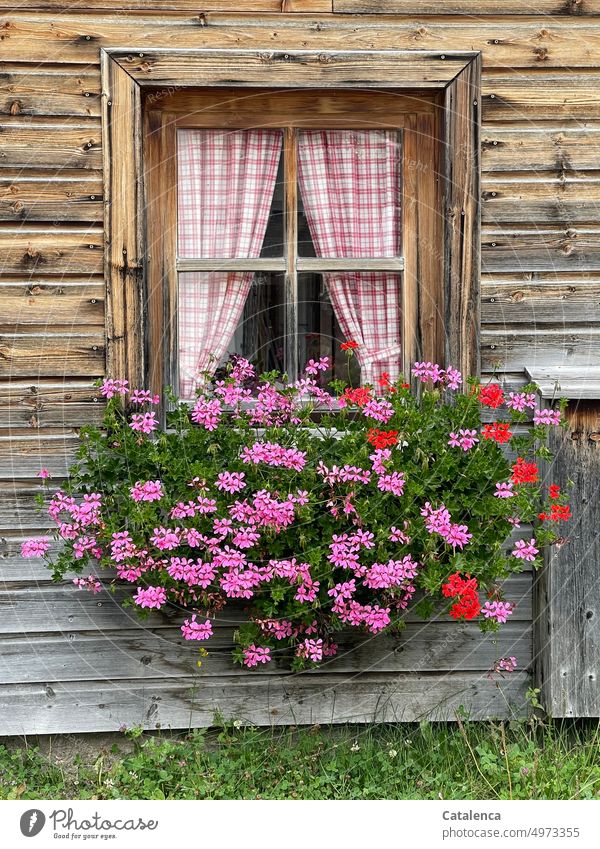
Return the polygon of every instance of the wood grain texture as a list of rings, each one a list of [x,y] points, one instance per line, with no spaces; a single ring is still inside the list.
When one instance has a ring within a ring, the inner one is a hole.
[[[107,374],[112,377],[126,378],[132,386],[143,386],[145,382],[144,353],[144,293],[147,256],[143,209],[142,148],[142,116],[140,90],[131,77],[103,52],[102,56],[103,104],[103,143],[105,151],[104,187],[107,240],[104,262],[106,285]]]
[[[333,0],[202,0],[201,7],[203,11],[243,11],[250,14],[261,12],[284,13],[332,12]],[[53,10],[59,12],[78,10],[83,12],[100,11],[115,12],[115,0],[71,0],[66,8],[64,0],[20,0],[19,9]],[[153,11],[185,11],[196,12],[199,7],[197,0],[149,0],[126,0],[117,7],[123,11],[134,11],[147,12],[150,6]],[[15,10],[15,4],[0,3],[0,9]]]
[[[533,226],[529,228],[522,227],[512,232],[509,228],[498,229],[489,227],[483,227],[481,247],[482,271],[489,273],[493,272],[576,271],[591,271],[600,270],[600,230],[594,226],[581,225],[564,229],[543,225]]]
[[[33,227],[28,225],[20,228],[8,226],[0,227],[0,266],[4,273],[20,273],[27,277],[33,274],[97,274],[103,271],[103,238],[102,231],[96,227],[63,229],[53,228],[56,232],[41,225]]]
[[[100,123],[96,122],[84,127],[63,123],[59,120],[42,119],[35,121],[4,123],[1,130],[2,146],[0,152],[0,165],[4,167],[37,168],[41,165],[47,169],[64,169],[68,168],[100,170],[102,166]]]
[[[504,327],[486,326],[482,328],[481,345],[482,369],[491,370],[495,368],[512,372],[522,371],[526,368],[555,367],[570,365],[584,369],[597,364],[600,360],[600,334],[598,326],[583,324],[555,328],[548,326],[543,326],[538,329],[526,326]]]
[[[98,282],[72,281],[63,279],[59,282],[50,280],[35,280],[28,283],[0,283],[0,301],[2,305],[2,312],[0,316],[0,330],[7,331],[33,327],[52,328],[52,332],[89,326],[104,327],[104,286],[101,278]]]
[[[0,115],[23,116],[67,116],[100,117],[100,75],[94,68],[88,70],[77,67],[61,66],[51,66],[47,68],[21,63],[1,63],[0,68]]]
[[[318,51],[326,49],[366,50],[387,49],[483,51],[484,68],[598,68],[598,52],[600,45],[600,25],[594,18],[529,16],[511,17],[417,17],[391,18],[384,15],[319,15],[317,19],[308,15],[250,14],[214,12],[123,12],[119,15],[103,13],[65,13],[57,20],[54,12],[7,12],[1,17],[3,57],[6,61],[61,62],[97,64],[99,48],[120,48],[145,52],[158,48],[253,48],[285,51],[304,48],[308,43]]]
[[[597,566],[600,556],[600,542],[597,531],[600,507],[600,402],[591,406],[592,413],[587,427],[564,431],[554,428],[549,441],[555,456],[551,470],[552,480],[565,487],[570,479],[574,484],[568,495],[574,518],[561,525],[563,541],[548,553],[535,590],[536,628],[536,676],[546,710],[554,717],[600,717],[600,583]]]
[[[334,11],[341,13],[366,13],[414,15],[460,15],[470,19],[476,19],[482,16],[514,16],[538,14],[542,16],[551,15],[580,16],[600,16],[600,2],[596,0],[534,0],[525,3],[520,0],[505,0],[500,4],[494,0],[441,0],[435,2],[412,0],[333,0]]]
[[[232,629],[218,628],[205,647],[209,654],[198,671],[198,647],[184,640],[179,628],[155,630],[140,628],[110,632],[80,634],[72,630],[63,635],[28,636],[26,646],[19,634],[3,638],[0,662],[0,678],[3,684],[20,683],[41,683],[159,678],[181,680],[190,679],[204,683],[219,677],[247,678],[247,670],[233,666],[231,653],[234,647]],[[337,657],[326,661],[318,675],[333,673],[382,673],[417,672],[434,668],[437,672],[478,672],[492,669],[500,657],[518,655],[520,669],[528,668],[532,658],[531,628],[528,623],[509,623],[494,637],[483,635],[476,625],[459,625],[444,623],[409,624],[398,638],[382,636],[366,638],[350,633],[340,633],[336,640],[339,650]],[[270,677],[289,671],[290,657],[274,650],[272,664],[260,672]]]
[[[103,329],[85,333],[54,334],[47,332],[13,333],[0,333],[0,378],[27,378],[33,382],[39,377],[71,378],[80,376],[99,377],[105,374],[105,334]]]
[[[31,427],[63,427],[67,429],[88,424],[100,424],[104,409],[104,403],[98,387],[93,386],[91,382],[77,382],[66,378],[62,380],[45,379],[33,382],[15,380],[8,382],[0,382],[0,428]]]
[[[600,175],[594,173],[566,176],[563,172],[558,175],[546,174],[533,175],[526,172],[518,174],[487,174],[482,186],[482,221],[486,224],[520,223],[525,224],[560,224],[565,225],[595,222],[600,216]]]
[[[15,480],[35,478],[41,468],[46,468],[54,478],[65,478],[74,460],[79,441],[77,436],[72,429],[56,434],[49,434],[43,430],[29,436],[16,436],[13,429],[7,433],[0,431],[0,478]]]
[[[48,173],[44,176],[32,178],[27,174],[15,177],[5,176],[0,169],[0,221],[23,222],[45,221],[54,224],[61,221],[72,222],[103,222],[103,190],[101,173],[92,172],[80,178],[66,178],[59,174]]]
[[[600,124],[592,122],[579,123],[564,120],[559,127],[556,122],[544,127],[537,125],[485,125],[482,132],[482,172],[527,171],[553,171],[560,175],[569,175],[579,171],[597,171],[600,166]]]
[[[575,323],[600,323],[600,274],[585,272],[578,275],[564,275],[557,273],[528,273],[517,275],[484,275],[482,282],[482,324],[541,326],[545,324],[566,326]]]
[[[147,109],[144,116],[144,201],[149,262],[146,281],[147,301],[146,384],[154,393],[162,395],[164,386],[178,387],[178,330],[177,307],[178,300],[177,245],[176,225],[177,219],[177,169],[176,126],[169,111]],[[166,410],[161,406],[159,413],[163,420]]]
[[[217,713],[225,720],[237,720],[255,725],[307,725],[336,722],[395,722],[453,718],[461,706],[472,719],[505,718],[529,715],[529,708],[525,696],[529,678],[524,673],[516,673],[506,680],[489,680],[483,674],[433,675],[414,674],[349,676],[338,675],[265,677],[256,675],[205,684],[199,678],[197,683],[157,680],[56,684],[0,685],[0,715],[3,719],[4,733],[16,735],[87,731],[116,731],[123,725],[156,729],[202,727],[214,724]]]
[[[564,397],[575,400],[597,400],[600,395],[598,388],[600,384],[600,366],[595,365],[583,370],[573,367],[565,366],[546,368],[528,368],[526,371],[529,379],[537,384],[539,392],[541,398],[553,400],[557,397]]]
[[[445,361],[452,364],[465,374],[478,375],[480,368],[479,333],[480,317],[479,279],[480,275],[480,141],[481,56],[476,56],[446,89],[445,116],[445,255],[444,259],[445,279],[445,324],[447,350]]]
[[[555,121],[562,118],[570,119],[577,118],[584,120],[596,119],[600,117],[600,75],[596,73],[581,72],[577,74],[572,72],[554,73],[545,69],[539,69],[535,73],[518,71],[508,74],[491,74],[485,78],[482,86],[483,104],[483,119],[486,123],[529,119],[533,121]]]
[[[193,86],[201,79],[204,85],[217,86],[263,87],[266,78],[272,86],[307,88],[316,87],[366,88],[395,87],[434,89],[444,88],[474,56],[473,51],[449,50],[445,53],[429,51],[387,51],[343,50],[338,48],[325,52],[313,50],[247,50],[243,49],[213,50],[146,49],[138,53],[111,49],[110,58],[143,87],[164,87]]]

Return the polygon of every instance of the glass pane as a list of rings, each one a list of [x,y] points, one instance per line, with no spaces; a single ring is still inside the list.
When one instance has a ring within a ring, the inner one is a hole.
[[[282,178],[280,172],[283,134],[281,130],[254,129],[244,130],[194,130],[177,131],[178,200],[178,257],[183,258],[259,258],[265,243],[264,256],[282,256]]]
[[[376,384],[385,372],[393,383],[398,378],[401,368],[402,287],[400,275],[381,272],[351,272],[340,274],[299,274],[299,300],[298,309],[299,331],[299,365],[302,372],[308,360],[328,356],[332,365],[331,371],[320,374],[324,383],[340,378],[355,387],[363,383]],[[357,346],[352,356],[341,349],[341,344],[353,341]]]
[[[284,253],[284,248],[285,216],[284,211],[285,207],[284,192],[284,174],[283,155],[280,159],[273,196],[271,207],[269,214],[265,236],[260,255],[267,258],[282,257]]]
[[[205,371],[220,377],[224,367],[235,353],[251,361],[259,373],[270,370],[284,371],[285,317],[284,294],[284,275],[279,273],[234,273],[220,272],[200,273],[194,272],[179,274],[178,334],[179,351],[180,395],[184,398],[193,397],[197,378]]]
[[[332,258],[368,258],[400,256],[401,250],[401,132],[396,130],[310,130],[298,132],[299,206],[299,255]]]

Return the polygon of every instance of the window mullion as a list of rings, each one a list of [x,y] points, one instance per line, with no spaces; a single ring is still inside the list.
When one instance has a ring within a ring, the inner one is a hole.
[[[284,143],[283,147],[284,163],[285,233],[285,256],[286,262],[285,285],[286,320],[285,361],[286,371],[291,381],[297,380],[299,371],[298,358],[298,288],[297,265],[298,241],[298,213],[297,146],[297,131],[291,127],[285,127],[284,132]]]

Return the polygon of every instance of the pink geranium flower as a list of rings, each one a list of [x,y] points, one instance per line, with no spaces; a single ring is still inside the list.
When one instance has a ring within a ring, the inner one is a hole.
[[[196,619],[196,614],[193,614],[191,619],[186,619],[181,627],[182,634],[186,640],[206,640],[213,634],[212,625],[209,619],[207,619],[203,622],[198,622]]]
[[[22,543],[21,548],[21,555],[25,558],[41,558],[46,554],[50,547],[50,543],[44,539],[29,539]]]

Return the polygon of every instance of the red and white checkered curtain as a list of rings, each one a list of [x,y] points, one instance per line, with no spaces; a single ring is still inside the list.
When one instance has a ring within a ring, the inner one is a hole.
[[[256,258],[260,256],[269,217],[282,147],[282,131],[249,129],[237,131],[205,130],[183,130],[178,132],[178,254],[180,258]],[[242,314],[254,274],[215,271],[210,273],[190,272],[180,274],[178,312],[180,393],[181,397],[192,397],[203,372],[213,372],[227,350]]]
[[[305,212],[317,257],[352,257],[361,258],[395,256],[399,253],[400,202],[398,132],[385,130],[335,131],[301,131],[298,136],[299,184]],[[400,374],[401,350],[401,292],[399,275],[382,272],[326,273],[325,281],[336,316],[345,337],[358,343],[357,355],[361,368],[362,383],[372,383],[384,372],[388,372],[392,381]]]

